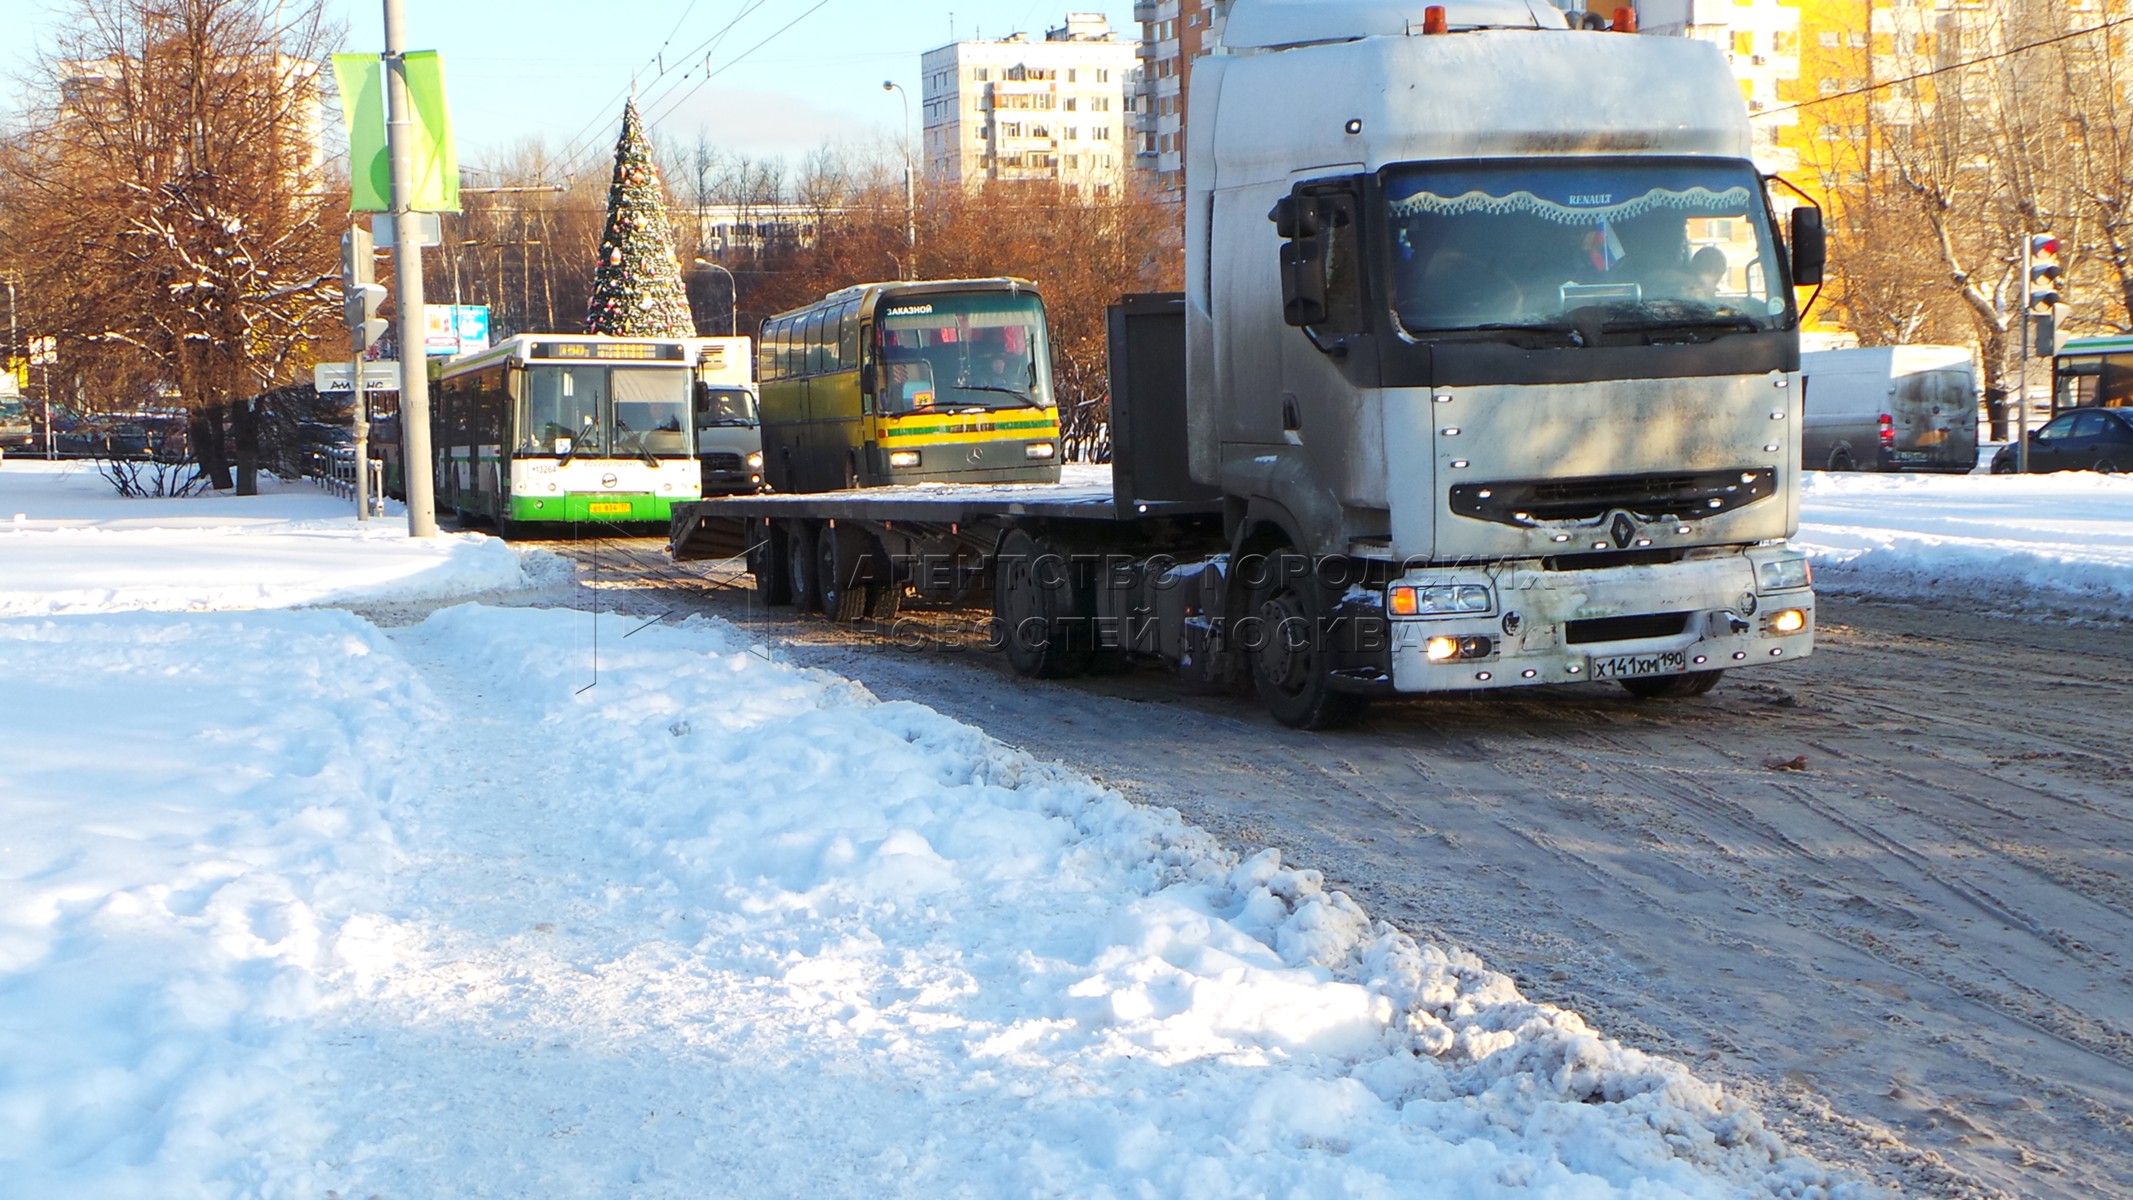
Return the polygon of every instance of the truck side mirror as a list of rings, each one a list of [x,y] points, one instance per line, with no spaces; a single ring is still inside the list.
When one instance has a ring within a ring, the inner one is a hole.
[[[1812,207],[1801,207],[1793,210],[1790,216],[1791,267],[1792,283],[1797,286],[1814,286],[1823,283],[1827,248],[1822,210]]]
[[[1279,252],[1284,321],[1291,326],[1311,326],[1327,320],[1325,277],[1326,244],[1322,235],[1322,210],[1315,198],[1293,193],[1278,200],[1268,215],[1284,241]]]
[[[1305,327],[1323,323],[1327,318],[1325,271],[1326,245],[1318,236],[1285,241],[1281,248],[1280,271],[1282,284],[1284,321],[1291,326]]]

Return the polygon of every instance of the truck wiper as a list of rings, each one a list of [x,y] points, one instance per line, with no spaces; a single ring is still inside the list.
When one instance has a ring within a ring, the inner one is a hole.
[[[1752,318],[1744,316],[1683,319],[1666,319],[1646,318],[1608,321],[1603,327],[1606,332],[1659,332],[1674,331],[1717,334],[1736,332],[1758,332],[1764,327]]]

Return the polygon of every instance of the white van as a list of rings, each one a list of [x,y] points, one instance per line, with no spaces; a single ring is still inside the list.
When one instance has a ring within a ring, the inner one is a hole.
[[[1801,462],[1804,469],[1893,471],[1902,470],[1965,473],[1977,466],[1978,391],[1970,350],[1955,346],[1909,345],[1804,352],[1801,356],[1804,415]]]
[[[759,408],[751,337],[743,336],[699,338],[695,406],[696,446],[701,472],[703,496],[762,491],[763,480]]]

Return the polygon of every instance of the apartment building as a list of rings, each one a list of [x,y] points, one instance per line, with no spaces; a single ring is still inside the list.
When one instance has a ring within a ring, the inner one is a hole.
[[[1138,46],[1114,36],[1103,14],[1070,13],[1040,41],[1019,33],[996,41],[959,41],[928,52],[922,57],[923,165],[929,178],[975,187],[994,181],[1054,181],[1101,196],[1122,190],[1134,161],[1134,104],[1139,78]]]

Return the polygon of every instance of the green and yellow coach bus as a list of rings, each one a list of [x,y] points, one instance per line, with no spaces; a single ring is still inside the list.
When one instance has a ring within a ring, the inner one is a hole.
[[[524,333],[444,365],[436,387],[432,410],[437,505],[466,519],[491,521],[504,536],[563,532],[582,523],[664,523],[673,503],[701,497],[692,412],[700,340]]]
[[[1013,278],[873,283],[842,288],[807,306],[768,318],[759,339],[762,442],[768,486],[779,492],[813,492],[914,482],[1057,482],[1060,432],[1044,306],[1033,283]]]

